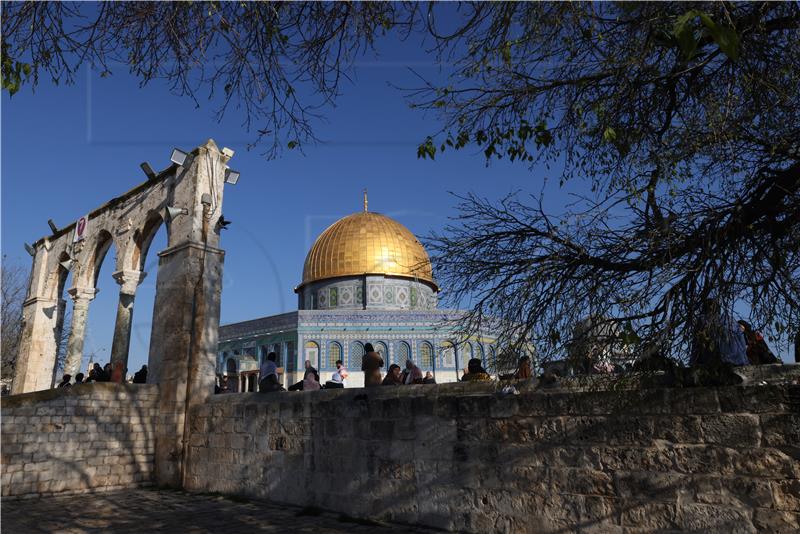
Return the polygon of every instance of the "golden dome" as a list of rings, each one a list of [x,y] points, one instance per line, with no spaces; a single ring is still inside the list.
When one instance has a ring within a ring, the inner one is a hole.
[[[406,227],[390,218],[378,213],[370,212],[366,211],[351,214],[339,220],[327,228],[317,239],[307,255],[304,266],[302,286],[310,282],[337,277],[370,274],[388,275],[414,279],[426,282],[438,289],[433,279],[431,263],[427,253],[422,245]]]

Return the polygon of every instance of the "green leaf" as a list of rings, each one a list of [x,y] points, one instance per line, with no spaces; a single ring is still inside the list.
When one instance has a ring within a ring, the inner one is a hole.
[[[716,23],[704,12],[699,15],[701,21],[708,31],[714,41],[718,46],[720,50],[733,60],[737,60],[739,56],[739,37],[734,28],[723,26]]]
[[[289,141],[287,145],[288,149],[292,149],[296,148],[299,144],[297,141],[293,140],[291,141]]]
[[[697,42],[694,35],[694,27],[691,22],[701,13],[696,10],[691,10],[677,18],[673,26],[672,35],[677,43],[683,57],[687,60],[692,58],[697,48]]]
[[[606,127],[605,132],[604,130],[603,137],[604,141],[611,143],[617,139],[617,134],[613,127],[608,126],[610,127]]]

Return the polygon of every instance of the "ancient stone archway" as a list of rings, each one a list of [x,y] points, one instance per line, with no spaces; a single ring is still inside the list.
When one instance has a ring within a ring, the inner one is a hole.
[[[167,225],[168,247],[160,252],[148,363],[149,369],[148,382],[160,384],[161,417],[159,434],[164,434],[165,439],[159,439],[160,458],[179,458],[160,466],[159,480],[167,484],[179,471],[182,426],[186,406],[191,402],[200,402],[213,392],[222,269],[224,252],[219,247],[219,227],[226,170],[232,151],[220,149],[210,140],[187,155],[183,165],[172,165],[131,190],[99,207],[77,221],[34,243],[31,277],[23,312],[23,331],[11,393],[22,393],[50,388],[56,363],[57,341],[63,326],[64,303],[62,293],[68,270],[72,272],[73,285],[66,291],[75,302],[64,371],[73,375],[80,369],[87,312],[96,292],[97,275],[112,243],[117,251],[114,279],[121,285],[112,349],[112,362],[119,369],[127,366],[135,290],[146,274],[142,269],[149,246],[161,224]]]

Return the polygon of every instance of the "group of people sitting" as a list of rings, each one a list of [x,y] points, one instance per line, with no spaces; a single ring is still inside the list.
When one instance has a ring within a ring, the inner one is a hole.
[[[430,370],[425,373],[410,359],[406,361],[404,370],[397,364],[391,364],[383,377],[381,371],[385,364],[382,355],[375,351],[372,344],[366,343],[361,369],[364,373],[364,383],[365,387],[410,385],[415,384],[437,384]],[[311,391],[323,389],[337,389],[345,387],[349,374],[340,359],[335,362],[336,368],[330,379],[322,383],[319,371],[313,367],[310,361],[306,360],[303,380],[289,386],[288,391]],[[270,352],[260,370],[259,392],[283,391],[278,377],[277,354]],[[460,381],[466,382],[485,381],[491,380],[491,376],[483,367],[480,359],[472,358],[468,364]],[[530,358],[526,356],[520,359],[520,364],[512,378],[525,379],[532,377]]]
[[[84,383],[99,382],[119,382],[128,381],[122,379],[127,373],[127,369],[123,369],[119,366],[120,371],[119,376],[115,376],[114,370],[112,364],[108,363],[102,368],[99,363],[94,363],[89,372],[87,377],[82,373],[77,373],[73,383],[71,374],[64,374],[61,381],[56,387],[61,388]],[[138,384],[143,384],[147,382],[147,365],[143,365],[141,369],[134,374],[131,383]]]

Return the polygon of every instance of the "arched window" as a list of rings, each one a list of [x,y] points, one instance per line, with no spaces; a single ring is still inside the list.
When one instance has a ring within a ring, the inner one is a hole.
[[[304,359],[310,361],[313,366],[319,368],[319,346],[316,342],[312,341],[305,342],[304,353]]]
[[[335,362],[342,359],[342,348],[341,344],[335,341],[329,342],[327,359],[326,363],[326,367],[330,369],[334,369],[336,367]]]
[[[467,368],[469,360],[473,358],[473,348],[471,342],[466,342],[463,347],[461,353],[461,368]]]
[[[226,370],[228,374],[237,374],[237,363],[235,359],[233,358],[229,358],[226,363]]]
[[[487,364],[485,352],[483,345],[480,343],[476,343],[475,347],[476,347],[477,354],[473,357],[476,357],[480,359],[483,367],[486,368]]]
[[[442,355],[443,363],[443,367],[448,368],[456,368],[456,353],[455,348],[452,342],[448,341],[444,341],[441,346]]]
[[[350,342],[350,349],[349,360],[352,364],[360,369],[361,364],[364,353],[364,346],[361,342],[357,341]]]
[[[420,367],[424,370],[433,369],[434,357],[433,350],[433,346],[428,341],[423,341],[420,346]]]
[[[403,340],[398,343],[398,349],[396,357],[396,363],[402,368],[407,360],[411,359],[411,348],[409,344]]]
[[[384,362],[388,362],[388,348],[384,342],[379,341],[374,344],[375,351],[379,353]]]

